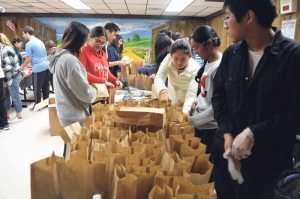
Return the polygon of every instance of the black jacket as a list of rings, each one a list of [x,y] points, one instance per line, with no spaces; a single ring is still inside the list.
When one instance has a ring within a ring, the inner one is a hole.
[[[283,148],[284,154],[289,153],[296,131],[300,124],[300,46],[299,42],[285,38],[280,31],[277,31],[271,44],[265,48],[264,53],[256,68],[252,78],[249,71],[248,47],[245,41],[232,45],[224,52],[222,60],[214,79],[214,91],[212,101],[215,117],[218,123],[221,136],[227,132],[232,133],[234,137],[241,132],[248,126],[254,134],[255,144],[252,152],[253,156],[257,152],[262,155],[261,150],[276,154],[273,148]]]

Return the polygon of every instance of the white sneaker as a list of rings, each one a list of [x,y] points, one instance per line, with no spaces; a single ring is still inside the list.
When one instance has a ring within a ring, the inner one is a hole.
[[[16,123],[23,122],[23,118],[18,118],[16,117],[10,120],[8,120],[8,123],[12,124]]]

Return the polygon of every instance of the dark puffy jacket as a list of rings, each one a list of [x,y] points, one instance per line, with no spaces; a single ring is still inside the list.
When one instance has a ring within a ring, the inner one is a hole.
[[[256,68],[252,78],[249,71],[248,47],[245,41],[232,45],[224,52],[222,60],[214,80],[214,91],[212,99],[212,103],[216,119],[218,123],[220,136],[227,132],[232,133],[234,137],[241,132],[248,126],[254,134],[255,143],[252,152],[251,156],[242,162],[249,163],[251,170],[263,173],[268,170],[268,165],[273,164],[274,174],[288,168],[291,164],[292,149],[296,131],[300,124],[300,47],[299,42],[283,37],[280,31],[277,31],[271,44],[265,48],[264,53]],[[246,171],[248,166],[243,166]]]

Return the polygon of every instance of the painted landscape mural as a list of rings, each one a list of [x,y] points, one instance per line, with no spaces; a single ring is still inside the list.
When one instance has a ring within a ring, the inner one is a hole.
[[[56,30],[56,41],[59,47],[61,41],[62,36],[65,28],[71,21],[77,21],[86,25],[90,29],[97,25],[104,26],[107,22],[112,22],[118,25],[121,29],[119,34],[121,34],[124,40],[124,47],[123,56],[127,56],[132,58],[135,60],[144,60],[149,58],[152,44],[152,29],[160,26],[167,22],[167,20],[141,19],[126,19],[104,18],[55,18],[43,17],[39,17],[34,19],[49,26]]]

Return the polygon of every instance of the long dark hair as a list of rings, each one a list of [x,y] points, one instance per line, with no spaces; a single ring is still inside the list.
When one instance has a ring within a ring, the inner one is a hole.
[[[81,48],[83,46],[87,39],[88,38],[89,30],[86,26],[78,22],[74,21],[72,21],[65,30],[63,34],[62,41],[62,45],[61,47],[68,50],[73,54],[77,56],[78,56]]]
[[[117,34],[115,38],[111,44],[112,46],[116,48],[118,53],[121,55],[123,50],[123,43],[119,48],[118,43],[121,38],[123,41],[123,37],[121,35]]]
[[[212,27],[208,26],[204,25],[206,26],[201,26],[196,29],[193,33],[191,37],[194,41],[203,45],[206,45],[208,40],[210,39],[212,42],[212,46],[215,48],[219,47],[221,43],[220,40],[220,39],[216,32]],[[199,69],[197,74],[195,78],[196,82],[200,82],[202,75],[204,71],[207,60],[204,60],[204,65]]]
[[[166,34],[162,33],[157,35],[154,46],[155,58],[155,62],[158,67],[166,56],[170,53],[170,48],[172,44],[172,41]]]

